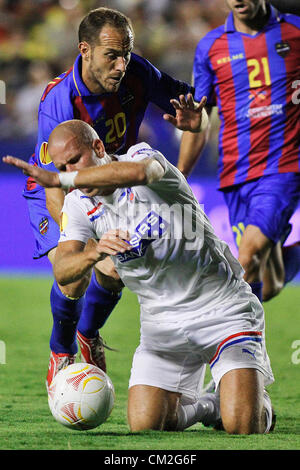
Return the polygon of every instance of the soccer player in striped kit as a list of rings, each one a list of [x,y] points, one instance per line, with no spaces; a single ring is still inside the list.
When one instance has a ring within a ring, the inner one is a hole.
[[[245,277],[260,300],[267,300],[278,294],[284,285],[294,277],[300,266],[300,244],[282,248],[291,228],[289,220],[299,204],[300,186],[300,163],[299,128],[300,106],[295,104],[295,89],[299,75],[300,51],[300,20],[298,16],[282,14],[263,0],[226,0],[227,5],[231,11],[224,25],[208,33],[199,43],[196,49],[193,71],[196,101],[207,96],[207,111],[217,105],[220,119],[218,176],[219,185],[229,209],[229,217],[236,243],[239,249],[239,260],[245,270]],[[178,167],[186,176],[190,173],[209,136],[209,127],[201,134],[185,132],[182,139]]]
[[[79,27],[79,54],[72,67],[49,83],[41,99],[39,110],[38,138],[35,153],[30,163],[47,169],[55,170],[48,151],[48,137],[55,126],[63,121],[75,118],[85,121],[94,127],[105,144],[107,153],[123,153],[137,141],[139,130],[149,103],[154,103],[167,113],[175,114],[170,100],[192,91],[192,86],[174,79],[158,70],[149,61],[131,52],[134,45],[134,34],[130,19],[118,11],[107,8],[99,8],[86,15]],[[82,358],[106,371],[105,358],[102,339],[98,332],[121,297],[122,284],[109,260],[104,260],[101,264],[102,278],[97,280],[92,275],[85,297],[83,299],[81,287],[74,283],[67,286],[61,286],[54,281],[51,291],[50,299],[53,322],[50,344],[51,353],[47,381],[48,386],[61,366],[74,362],[77,351],[76,330],[80,345]],[[28,177],[24,195],[28,204],[31,224],[35,237],[36,247],[33,258],[38,258],[46,255],[53,262],[59,235],[59,218],[64,196],[60,189],[45,190]]]

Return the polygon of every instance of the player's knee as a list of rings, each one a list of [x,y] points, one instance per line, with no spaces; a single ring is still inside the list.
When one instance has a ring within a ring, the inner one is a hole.
[[[234,434],[245,435],[261,433],[263,432],[262,424],[261,419],[261,414],[256,411],[250,411],[244,410],[243,413],[232,413],[232,415],[227,417],[222,417],[222,423],[225,431],[229,434]]]
[[[243,251],[239,253],[239,261],[245,271],[245,276],[246,280],[251,277],[257,277],[259,274],[261,268],[261,264],[262,258],[259,253],[255,252],[255,253],[244,251]]]
[[[103,288],[116,294],[120,293],[120,292],[124,286],[123,282],[121,280],[108,275],[106,275],[99,271],[100,270],[95,270],[97,281]]]
[[[157,419],[153,420],[147,416],[143,416],[143,417],[139,416],[141,417],[136,417],[131,419],[129,422],[129,427],[131,432],[137,432],[149,430],[163,430],[163,420],[161,419]]]
[[[263,294],[263,301],[265,302],[270,300],[278,295],[281,291],[284,285],[284,283],[282,282],[277,282],[270,285],[269,284],[266,288],[264,285]]]
[[[90,280],[90,275],[86,275],[78,281],[63,286],[59,284],[59,287],[61,291],[66,297],[73,298],[77,298],[82,297],[85,293],[88,287]]]
[[[176,429],[177,418],[175,412],[167,415],[165,415],[164,410],[161,410],[161,413],[155,413],[155,415],[149,416],[136,416],[133,418],[129,419],[129,426],[131,432],[136,432],[148,430],[171,431],[175,431]]]
[[[179,394],[167,392],[161,388],[139,385],[130,388],[129,392],[128,407],[128,421],[131,432],[135,432],[148,430],[171,431],[175,430],[177,425],[177,410],[179,398]]]

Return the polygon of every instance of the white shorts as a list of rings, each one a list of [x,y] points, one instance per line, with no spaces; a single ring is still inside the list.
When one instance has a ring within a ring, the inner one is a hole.
[[[154,386],[170,391],[180,393],[184,396],[193,400],[197,399],[204,382],[205,365],[209,363],[212,376],[217,387],[223,375],[230,370],[241,368],[254,368],[260,371],[264,376],[266,385],[272,383],[274,379],[265,346],[264,329],[264,313],[260,303],[252,300],[247,302],[240,302],[229,308],[215,310],[204,315],[179,321],[172,321],[168,320],[156,322],[143,320],[141,326],[141,340],[133,358],[129,387],[140,384]]]

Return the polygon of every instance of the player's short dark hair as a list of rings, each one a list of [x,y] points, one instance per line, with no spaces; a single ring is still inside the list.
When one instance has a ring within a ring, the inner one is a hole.
[[[112,9],[104,7],[101,7],[96,9],[92,10],[84,17],[79,26],[78,34],[79,42],[85,41],[91,45],[95,45],[98,39],[99,34],[103,27],[107,24],[116,28],[126,31],[131,30],[132,34],[134,33],[131,21],[127,16],[117,10]]]

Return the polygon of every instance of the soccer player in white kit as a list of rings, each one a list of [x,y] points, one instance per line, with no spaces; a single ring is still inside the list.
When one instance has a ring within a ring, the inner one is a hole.
[[[63,285],[85,278],[104,256],[110,255],[123,284],[137,294],[140,305],[141,327],[140,343],[134,355],[129,385],[128,418],[131,431],[150,429],[171,430],[182,430],[200,421],[207,425],[216,425],[221,418],[223,428],[229,433],[245,434],[270,432],[274,425],[274,416],[270,399],[264,387],[274,380],[265,345],[263,308],[249,286],[243,279],[243,270],[231,253],[227,244],[218,238],[182,174],[158,152],[145,143],[132,146],[126,155],[113,157],[106,154],[102,142],[92,128],[84,122],[73,120],[61,124],[54,129],[49,140],[49,154],[60,173],[52,173],[8,156],[3,161],[19,167],[45,187],[75,188],[65,198],[61,221],[61,235],[54,265],[56,281]],[[209,364],[217,393],[200,396],[206,364]]]

